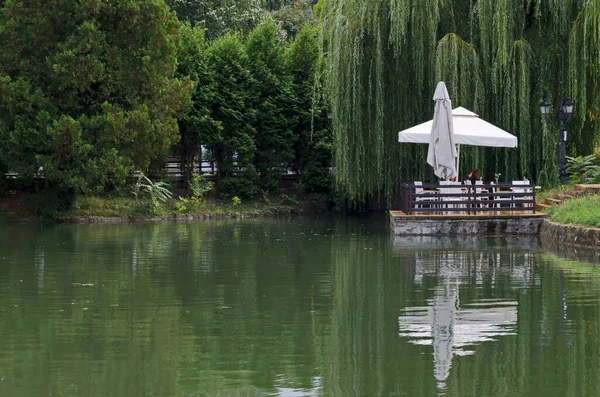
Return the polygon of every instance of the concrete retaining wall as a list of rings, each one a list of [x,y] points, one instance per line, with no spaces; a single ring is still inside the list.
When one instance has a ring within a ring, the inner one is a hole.
[[[391,217],[392,229],[395,235],[537,235],[540,231],[544,219],[539,217],[525,218],[506,218],[484,219],[420,219],[396,217]]]
[[[546,244],[565,245],[576,247],[585,247],[589,248],[600,249],[600,229],[594,228],[587,228],[570,225],[565,225],[551,222],[546,220],[541,227],[540,236],[541,240]]]

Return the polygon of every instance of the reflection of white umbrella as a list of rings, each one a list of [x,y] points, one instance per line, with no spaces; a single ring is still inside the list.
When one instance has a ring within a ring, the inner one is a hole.
[[[455,164],[457,153],[454,141],[454,136],[453,119],[451,101],[446,87],[444,82],[439,82],[433,98],[435,101],[434,115],[427,158],[427,163],[433,167],[435,175],[441,178],[449,179],[457,176],[457,172]]]
[[[453,252],[443,251],[433,251],[435,259],[427,261],[427,273],[438,277],[438,284],[434,289],[434,295],[426,307],[405,307],[398,319],[399,335],[407,338],[410,344],[433,346],[434,376],[438,383],[439,390],[446,389],[446,381],[450,373],[453,355],[463,356],[475,354],[474,346],[484,342],[496,341],[502,336],[516,335],[516,330],[518,315],[518,302],[501,299],[481,299],[467,304],[463,303],[460,308],[459,287],[462,281],[467,280],[472,273],[459,256],[454,257]],[[458,263],[460,267],[456,268],[449,263]]]

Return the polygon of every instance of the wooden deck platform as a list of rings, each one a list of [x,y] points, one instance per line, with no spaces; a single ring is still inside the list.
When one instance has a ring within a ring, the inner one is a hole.
[[[398,236],[434,235],[535,235],[539,233],[542,223],[547,216],[546,214],[537,212],[508,211],[480,212],[470,214],[456,213],[445,214],[441,213],[423,213],[408,215],[400,211],[390,211],[390,220],[393,233]]]

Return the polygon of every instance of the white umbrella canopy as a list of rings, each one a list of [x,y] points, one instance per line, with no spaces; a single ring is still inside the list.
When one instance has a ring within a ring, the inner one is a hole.
[[[431,123],[429,138],[429,145],[427,159],[427,163],[433,167],[435,175],[441,178],[451,179],[457,175],[456,165],[457,153],[454,137],[453,117],[450,97],[444,82],[439,82],[436,89],[433,99],[435,100],[434,117]]]
[[[453,110],[454,142],[458,145],[467,145],[489,147],[500,147],[515,148],[519,145],[517,137],[497,127],[490,123],[480,119],[478,115],[462,107],[459,107]],[[406,143],[418,143],[425,144],[430,142],[430,138],[433,125],[433,120],[429,121],[399,132],[399,142]]]

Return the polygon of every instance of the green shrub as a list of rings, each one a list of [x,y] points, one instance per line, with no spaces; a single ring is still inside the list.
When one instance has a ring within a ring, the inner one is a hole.
[[[232,199],[235,196],[246,199],[252,199],[257,194],[258,190],[256,183],[252,180],[247,178],[241,177],[227,177],[220,181],[220,188],[221,196],[226,200]]]
[[[585,184],[600,184],[600,166],[596,169],[590,170],[587,174],[584,180]]]
[[[214,183],[208,180],[198,173],[194,171],[190,185],[190,191],[193,197],[204,197],[211,192],[214,188]]]
[[[567,165],[566,169],[570,182],[575,183],[579,183],[584,182],[587,178],[600,172],[600,166],[599,161],[595,154],[585,156],[571,157],[567,156]]]
[[[128,2],[121,1],[65,2],[61,1],[41,2],[0,1],[0,42],[4,43],[0,64],[0,161],[10,169],[19,173],[20,179],[33,181],[37,170],[42,166],[46,183],[63,186],[56,202],[70,202],[73,190],[79,193],[94,194],[124,186],[128,175],[134,169],[147,169],[159,159],[164,159],[172,144],[178,140],[177,118],[189,110],[192,84],[188,78],[175,79],[173,72],[177,64],[176,44],[179,22],[163,1]],[[67,201],[62,192],[69,192]]]
[[[311,163],[306,166],[302,175],[302,180],[301,182],[303,191],[307,193],[327,193],[330,191],[332,184],[332,175],[329,168],[320,164]]]
[[[28,205],[32,205],[35,209],[37,215],[42,218],[50,219],[54,219],[58,218],[73,207],[76,201],[76,193],[74,189],[58,185],[50,185],[49,187],[27,197],[26,200]]]

